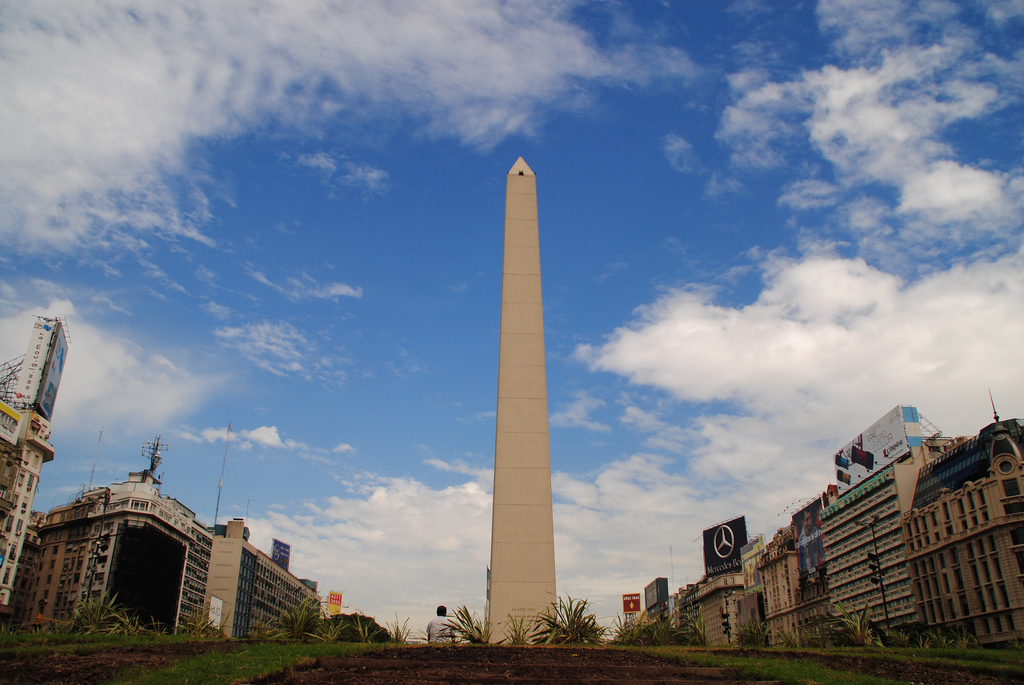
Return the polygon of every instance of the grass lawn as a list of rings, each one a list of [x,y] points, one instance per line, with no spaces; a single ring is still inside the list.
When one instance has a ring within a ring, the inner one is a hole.
[[[37,674],[53,669],[56,679],[62,667],[69,673],[90,674],[91,681],[136,685],[228,683],[243,681],[326,656],[351,656],[387,645],[282,641],[254,642],[243,640],[195,640],[180,636],[146,635],[134,637],[116,637],[92,635],[0,635],[0,673],[16,682],[18,672]],[[929,674],[959,672],[970,675],[955,682],[1024,681],[1024,652],[1019,650],[949,649],[886,649],[882,648],[729,650],[686,647],[619,647],[615,649],[635,649],[695,665],[738,668],[742,678],[754,680],[777,680],[783,683],[848,683],[852,685],[881,685],[890,683],[929,682]]]

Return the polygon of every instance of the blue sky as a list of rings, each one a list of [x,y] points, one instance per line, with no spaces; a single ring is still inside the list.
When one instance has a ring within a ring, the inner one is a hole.
[[[396,615],[423,626],[437,602],[482,610],[488,556],[505,173],[521,155],[538,175],[559,592],[590,599],[606,622],[615,615],[620,597],[663,575],[676,587],[700,578],[700,530],[739,514],[768,537],[831,480],[830,455],[894,406],[910,403],[947,435],[974,433],[990,420],[989,388],[1003,417],[1024,414],[1019,342],[1024,334],[1022,121],[1024,2],[962,2],[509,2],[333,3],[266,0],[260,3],[36,2],[1,8],[0,209],[0,357],[23,355],[33,315],[66,317],[72,345],[52,424],[57,458],[44,469],[37,509],[65,502],[89,482],[101,429],[95,484],[121,480],[142,467],[141,444],[160,433],[167,444],[163,488],[212,522],[229,421],[233,425],[220,517],[248,515],[254,541],[267,550],[272,536],[293,543],[293,570],[345,595],[348,606],[390,621]]]

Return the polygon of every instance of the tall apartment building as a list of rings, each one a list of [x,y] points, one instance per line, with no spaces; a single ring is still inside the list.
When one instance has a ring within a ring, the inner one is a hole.
[[[905,539],[918,620],[940,625],[965,625],[985,644],[1024,638],[1024,492],[1021,485],[1024,478],[1024,422],[1018,419],[1001,421],[983,427],[979,434],[956,445],[923,468],[916,486],[911,510],[903,514],[901,522]]]
[[[725,573],[710,577],[705,577],[696,583],[687,585],[680,598],[677,609],[679,620],[688,612],[700,608],[703,614],[709,645],[724,645],[732,642],[732,637],[738,629],[737,622],[737,602],[743,596],[744,586],[743,573]],[[724,626],[727,621],[729,625],[729,630]]]
[[[783,632],[797,634],[799,623],[797,615],[797,603],[796,592],[799,582],[799,572],[795,540],[792,527],[786,526],[779,529],[771,541],[767,544],[759,566],[764,587],[763,591],[765,614],[765,620],[771,635],[776,636]]]
[[[220,606],[225,635],[231,637],[245,637],[258,621],[267,625],[278,618],[282,611],[309,599],[320,602],[315,581],[299,579],[249,542],[249,531],[243,519],[233,519],[225,525],[215,525],[215,530],[206,600],[207,604]]]
[[[176,499],[160,494],[160,481],[148,470],[129,474],[128,481],[83,492],[72,502],[49,511],[40,530],[40,560],[37,571],[38,583],[34,598],[44,619],[66,620],[71,617],[77,602],[82,598],[116,594],[118,603],[134,611],[145,622],[174,627],[192,610],[203,606],[213,538],[206,528],[195,519],[195,513]]]
[[[917,448],[905,460],[887,466],[871,478],[824,508],[821,513],[832,602],[842,602],[847,609],[859,611],[867,604],[874,621],[890,625],[916,620],[917,615],[900,516],[910,509],[918,472],[924,461],[924,453]],[[874,582],[871,577],[876,574],[870,567],[869,554],[878,554],[881,584]]]
[[[35,600],[36,588],[39,581],[37,571],[41,562],[41,551],[38,531],[45,519],[43,512],[33,511],[31,515],[17,563],[10,606],[13,613],[12,625],[18,626],[32,623],[38,611],[38,606]]]
[[[19,416],[16,443],[0,440],[0,618],[7,621],[14,620],[12,602],[21,552],[30,523],[42,465],[54,459],[54,448],[49,444],[50,423],[36,412],[28,411]]]

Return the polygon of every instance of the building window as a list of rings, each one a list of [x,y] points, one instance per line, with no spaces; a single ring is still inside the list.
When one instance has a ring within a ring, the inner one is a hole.
[[[1002,485],[1004,493],[1007,497],[1020,495],[1021,493],[1019,483],[1016,478],[1002,481]]]

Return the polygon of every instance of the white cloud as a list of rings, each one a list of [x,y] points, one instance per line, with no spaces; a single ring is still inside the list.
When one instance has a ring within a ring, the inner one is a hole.
[[[662,149],[671,166],[677,170],[686,173],[695,173],[701,171],[701,165],[690,143],[684,138],[671,132],[662,139]]]
[[[439,602],[453,608],[464,604],[482,615],[489,550],[491,516],[490,469],[476,469],[463,462],[427,461],[444,472],[468,474],[472,480],[434,488],[411,478],[389,478],[365,472],[343,482],[347,493],[321,501],[307,502],[301,509],[276,508],[264,518],[249,518],[253,543],[266,550],[274,537],[292,544],[292,572],[319,581],[321,593],[344,590],[346,604],[387,621],[409,617],[413,630],[422,630]],[[693,541],[694,532],[736,514],[732,503],[706,498],[699,481],[677,473],[672,461],[652,454],[640,454],[604,466],[587,476],[553,473],[555,539],[558,593],[591,599],[602,622],[609,625],[617,614],[623,592],[639,591],[652,579],[652,568],[668,569],[672,545],[679,583],[696,580],[701,571],[700,544]]]
[[[276,375],[305,372],[309,344],[304,336],[293,326],[286,322],[264,322],[236,327],[226,327],[215,330],[214,335],[222,345],[235,349],[244,357],[259,367]]]
[[[800,210],[832,206],[836,204],[837,200],[836,195],[837,189],[833,184],[814,179],[807,179],[795,181],[789,184],[779,199],[779,204],[788,206]]]
[[[767,286],[756,301],[740,308],[717,305],[705,294],[673,290],[653,304],[639,309],[635,322],[616,330],[602,346],[579,346],[576,354],[594,370],[616,372],[638,385],[662,388],[686,408],[727,401],[729,409],[673,419],[631,404],[624,412],[622,423],[650,433],[648,446],[687,455],[689,467],[707,479],[731,480],[736,488],[748,488],[749,500],[731,492],[733,501],[759,501],[756,485],[767,478],[803,497],[822,489],[832,476],[826,458],[832,445],[841,445],[896,404],[913,404],[947,433],[974,433],[988,422],[986,389],[990,387],[1006,406],[1024,405],[1021,370],[1008,359],[1024,329],[1024,284],[1019,277],[1024,260],[1019,253],[994,261],[981,260],[907,284],[860,261],[815,256],[800,262],[772,261],[765,264]]]
[[[349,454],[355,452],[355,448],[351,445],[347,443],[338,443],[330,452],[341,454]]]
[[[0,202],[7,208],[0,222],[0,232],[16,250],[70,249],[99,240],[131,242],[136,231],[186,236],[213,244],[201,231],[209,216],[205,197],[192,176],[194,143],[205,139],[234,136],[272,120],[288,126],[325,125],[337,120],[356,122],[368,117],[407,121],[429,135],[454,136],[472,145],[490,146],[509,134],[530,134],[541,119],[541,106],[577,107],[587,99],[587,84],[642,84],[658,76],[692,75],[694,67],[683,53],[644,42],[599,52],[588,34],[571,22],[572,6],[476,1],[452,4],[444,1],[391,5],[370,2],[339,5],[321,0],[202,5],[150,1],[73,4],[43,0],[11,7],[5,14],[0,79],[6,86],[0,109]],[[372,191],[387,178],[381,170],[356,163],[344,171],[344,181]],[[304,162],[328,172],[332,161],[314,154]]]
[[[591,419],[589,415],[593,410],[604,406],[605,402],[584,391],[579,391],[575,393],[576,400],[550,416],[549,421],[551,426],[566,428],[580,427],[599,432],[611,432],[610,426]]]
[[[262,272],[250,268],[248,272],[251,277],[258,282],[268,286],[293,301],[298,301],[312,299],[328,299],[336,301],[340,297],[362,298],[363,293],[362,288],[350,286],[339,282],[327,284],[321,284],[305,273],[300,273],[298,277],[288,277],[283,285],[273,282]]]
[[[44,306],[22,309],[23,301],[2,303],[7,313],[0,319],[0,329],[10,334],[0,337],[3,361],[24,355],[35,316],[60,317],[67,320],[70,341],[68,357],[54,410],[55,425],[60,424],[61,430],[92,429],[98,426],[130,425],[151,427],[163,425],[193,411],[196,396],[209,396],[217,391],[225,379],[216,375],[199,376],[177,365],[158,351],[146,348],[131,340],[94,325],[88,316],[79,313],[71,300],[52,300]]]
[[[987,52],[950,18],[950,8],[940,3],[906,6],[899,3],[832,0],[819,4],[822,26],[835,34],[852,61],[847,66],[827,65],[785,81],[767,81],[761,72],[742,72],[729,79],[738,100],[723,112],[717,138],[733,147],[733,162],[743,169],[756,170],[789,165],[811,147],[830,165],[837,182],[829,185],[813,178],[789,182],[779,202],[797,209],[836,207],[841,217],[848,209],[841,201],[861,202],[865,193],[890,204],[891,232],[871,231],[861,253],[880,260],[895,249],[912,250],[917,259],[995,238],[1013,247],[1024,209],[1020,166],[993,171],[990,160],[972,158],[949,138],[951,127],[973,125],[1020,98],[1020,80],[1005,75],[1021,68]],[[936,36],[931,44],[915,45],[905,39],[926,27]],[[898,200],[893,202],[878,186],[896,189]]]

